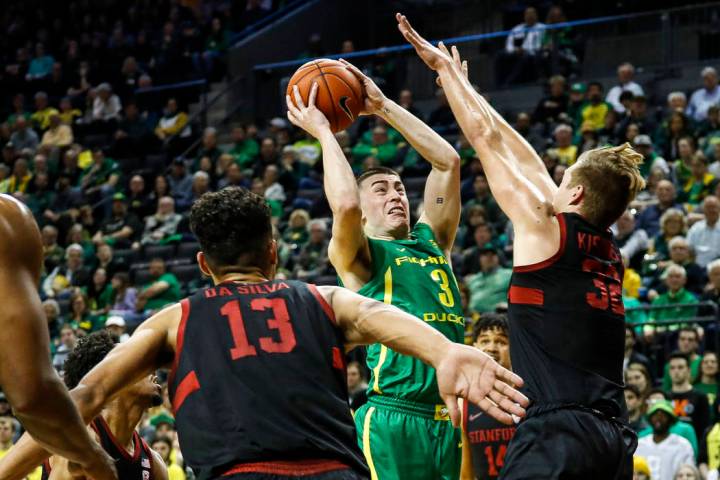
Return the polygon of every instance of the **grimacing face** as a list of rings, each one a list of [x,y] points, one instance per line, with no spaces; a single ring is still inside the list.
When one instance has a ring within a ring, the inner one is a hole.
[[[364,223],[370,234],[379,235],[387,235],[397,238],[406,238],[410,229],[410,208],[404,185],[398,176],[389,174],[377,174],[364,179],[359,189],[360,193],[360,201]]]

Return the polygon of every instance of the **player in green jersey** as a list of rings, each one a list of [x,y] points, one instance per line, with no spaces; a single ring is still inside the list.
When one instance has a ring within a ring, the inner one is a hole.
[[[410,227],[410,206],[399,174],[388,168],[372,168],[356,179],[324,116],[296,90],[293,99],[288,97],[288,119],[320,140],[323,153],[324,189],[333,213],[333,230],[328,254],[345,287],[369,297],[395,305],[423,320],[454,342],[463,342],[464,321],[459,292],[449,261],[460,217],[460,159],[452,146],[419,119],[386,97],[372,81],[349,63],[344,62],[363,84],[366,98],[363,114],[379,116],[398,131],[422,157],[428,160],[432,166],[424,191],[424,211],[414,228]],[[432,368],[413,358],[399,354],[381,345],[368,346],[368,366],[371,371],[368,393],[368,403],[358,410],[355,417],[359,442],[368,462],[373,480],[413,479],[417,480],[458,479],[461,455],[461,434],[449,420],[448,410],[439,396]]]

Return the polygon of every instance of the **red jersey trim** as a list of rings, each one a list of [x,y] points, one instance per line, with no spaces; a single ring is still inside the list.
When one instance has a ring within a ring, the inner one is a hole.
[[[325,299],[314,284],[307,284],[310,291],[315,297],[320,304],[325,313],[330,319],[333,325],[337,326],[337,322],[332,308]]]
[[[288,461],[276,461],[245,463],[236,465],[229,470],[222,474],[222,476],[228,476],[240,473],[255,473],[279,475],[294,477],[300,477],[320,474],[328,472],[349,469],[350,467],[336,460],[305,460],[296,462]]]
[[[560,245],[558,251],[551,257],[544,261],[533,264],[521,266],[515,266],[512,271],[520,273],[536,271],[550,266],[560,259],[564,253],[566,244],[566,222],[563,214],[561,213],[554,216],[557,218],[560,230]]]
[[[185,376],[178,386],[175,392],[175,395],[172,401],[173,411],[176,414],[188,396],[192,393],[200,389],[200,385],[195,371],[193,370]]]
[[[186,325],[190,312],[190,303],[188,297],[180,301],[181,309],[182,313],[180,322],[178,328],[176,339],[176,349],[171,370],[169,376],[168,385],[173,385],[178,367],[183,346],[184,340],[184,336]]]
[[[509,289],[508,296],[509,303],[516,304],[533,305],[544,306],[544,293],[541,289],[530,288],[513,285],[511,285]]]
[[[134,446],[134,450],[131,456],[124,446],[119,443],[103,416],[99,415],[96,419],[102,426],[103,429],[118,451],[129,461],[135,463],[140,457],[142,446],[140,442],[140,438],[137,432],[133,432],[132,440]]]

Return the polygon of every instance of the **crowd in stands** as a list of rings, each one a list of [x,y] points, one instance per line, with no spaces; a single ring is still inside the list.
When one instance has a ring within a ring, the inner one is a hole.
[[[0,20],[8,34],[0,40],[0,55],[6,68],[0,74],[0,191],[24,201],[39,221],[45,254],[43,279],[38,287],[52,340],[53,363],[59,371],[79,336],[107,327],[121,340],[151,313],[208,284],[193,261],[198,248],[188,226],[188,209],[204,192],[239,185],[265,197],[271,208],[280,257],[279,276],[331,285],[337,280],[327,255],[332,213],[322,192],[322,155],[318,141],[294,129],[284,118],[233,125],[226,143],[215,128],[193,132],[183,100],[163,94],[143,95],[143,87],[220,73],[230,34],[270,10],[269,2],[204,2],[202,10],[192,10],[184,2],[135,0],[116,12],[98,12],[81,1],[64,5],[61,12],[39,10],[32,26],[20,6],[9,9]],[[509,37],[499,60],[506,81],[546,78],[546,90],[534,109],[507,119],[539,153],[556,184],[583,152],[602,145],[628,142],[646,157],[641,169],[648,185],[613,228],[626,266],[622,292],[627,314],[625,365],[626,397],[634,429],[643,435],[636,471],[654,471],[652,478],[674,479],[676,471],[698,468],[710,479],[720,467],[720,402],[718,398],[718,327],[700,320],[716,318],[720,293],[720,93],[717,71],[710,65],[701,70],[694,90],[662,92],[662,104],[650,104],[646,87],[635,80],[633,64],[620,63],[613,84],[579,81],[571,32],[558,31],[551,36],[520,29]],[[493,198],[479,158],[459,131],[441,89],[434,109],[425,115],[415,106],[412,90],[386,90],[405,109],[421,116],[453,144],[461,157],[463,213],[452,257],[469,328],[484,313],[505,309],[512,266],[512,227]],[[430,167],[395,129],[378,118],[363,118],[337,138],[356,174],[379,164],[401,172],[417,220],[421,208],[422,190]],[[181,479],[184,474],[169,410],[158,407],[142,430],[172,466],[171,480]],[[17,423],[2,421],[11,411],[0,395],[0,457],[19,432]],[[356,363],[349,366],[353,401],[362,402],[364,368]],[[378,62],[360,65],[382,85],[390,85],[392,68]],[[562,9],[551,9],[548,22],[563,21]],[[527,9],[525,24],[537,24],[537,11]],[[199,148],[180,156],[199,134]],[[72,35],[60,26],[75,25]],[[341,48],[352,52],[350,39]]]

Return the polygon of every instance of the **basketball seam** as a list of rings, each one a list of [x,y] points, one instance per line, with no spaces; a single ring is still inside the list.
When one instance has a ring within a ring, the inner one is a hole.
[[[335,73],[330,73],[330,72],[326,74],[334,76],[344,83],[353,93],[355,97],[359,99],[362,100],[362,94],[358,95],[352,85],[351,85],[343,78],[339,75]],[[362,105],[362,101],[361,100],[361,105]]]
[[[332,92],[327,81],[324,77],[324,73],[316,60],[315,65],[318,70],[319,71],[329,96],[330,96],[330,101],[332,108],[332,114],[335,127],[339,126],[336,115],[335,108],[334,98],[333,97]]]
[[[297,85],[307,76],[315,71],[314,69],[310,68],[308,72],[304,74],[291,85]],[[313,67],[313,65],[310,65],[310,67]]]
[[[345,86],[349,88],[352,93],[353,91],[353,96],[357,98],[357,94],[355,93],[355,89],[348,83],[341,76],[336,73],[327,73],[326,75],[330,76],[331,75],[339,80],[345,84]],[[354,121],[358,119],[351,113],[351,114],[350,120]],[[361,109],[362,111],[362,94],[360,97],[360,101]],[[360,116],[359,114],[358,117]]]

